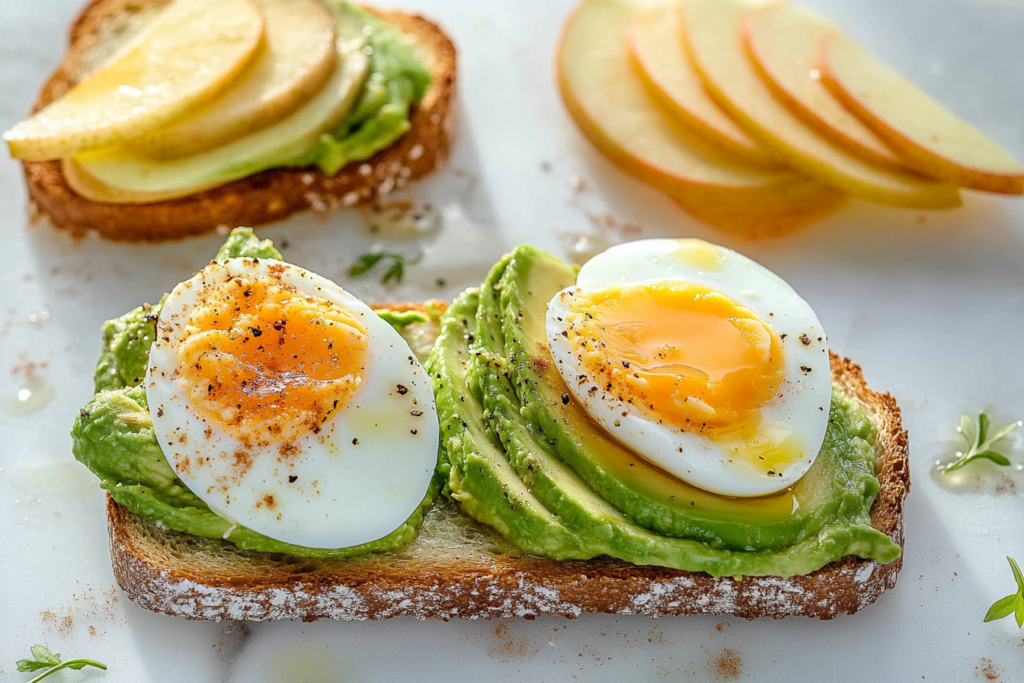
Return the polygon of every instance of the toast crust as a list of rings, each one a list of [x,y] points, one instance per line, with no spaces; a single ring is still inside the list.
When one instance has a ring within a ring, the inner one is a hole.
[[[115,241],[161,241],[187,238],[238,225],[256,226],[278,221],[294,213],[307,210],[325,212],[340,206],[351,207],[369,204],[442,166],[455,140],[456,47],[441,28],[424,16],[366,8],[414,39],[420,55],[435,76],[425,99],[410,112],[411,129],[392,145],[364,162],[353,162],[331,178],[316,168],[272,169],[188,197],[146,204],[106,204],[85,199],[71,190],[58,161],[22,162],[33,217],[46,217],[56,226],[77,236],[96,235]],[[162,5],[167,0],[91,0],[71,27],[67,54],[43,87],[32,109],[36,111],[60,96],[89,71],[93,51],[113,49],[105,43],[118,43],[140,23],[131,19]]]
[[[705,614],[779,618],[798,615],[827,619],[859,611],[895,585],[903,557],[887,565],[849,556],[808,575],[782,579],[777,577],[713,578],[706,574],[633,564],[606,558],[583,561],[555,561],[516,553],[500,537],[442,503],[429,513],[418,538],[400,551],[344,561],[312,560],[241,550],[229,543],[160,529],[107,497],[110,546],[115,578],[128,597],[149,610],[195,620],[374,620],[403,616],[427,619],[562,616],[573,618],[587,612],[642,614],[650,617]],[[871,524],[904,546],[903,501],[909,490],[908,441],[894,397],[869,390],[858,365],[832,353],[832,378],[844,391],[856,397],[877,428],[880,491],[871,509]],[[392,310],[426,310],[423,304],[389,305]],[[427,340],[436,329],[432,323],[423,323]]]

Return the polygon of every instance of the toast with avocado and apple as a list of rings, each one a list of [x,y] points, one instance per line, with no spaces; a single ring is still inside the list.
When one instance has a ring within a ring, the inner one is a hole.
[[[105,325],[103,351],[95,374],[97,396],[82,409],[73,430],[75,456],[100,477],[108,494],[108,523],[115,577],[129,597],[148,609],[192,619],[344,619],[575,616],[587,611],[647,615],[733,614],[747,618],[802,615],[828,619],[863,608],[896,583],[903,540],[903,501],[910,487],[906,437],[895,400],[868,388],[857,365],[830,354],[832,401],[824,444],[808,474],[783,495],[757,499],[731,499],[704,492],[645,464],[580,416],[554,370],[539,327],[547,300],[577,279],[575,269],[537,249],[520,246],[495,266],[480,289],[467,290],[450,305],[434,302],[391,306],[379,313],[401,333],[432,376],[441,435],[435,478],[418,511],[394,533],[362,546],[328,550],[287,545],[220,518],[177,478],[160,451],[142,383],[163,303],[141,307]],[[217,258],[280,259],[279,253],[248,230],[237,229]]]
[[[96,149],[81,130],[40,133],[30,117],[5,135],[14,156],[21,157],[33,213],[76,235],[93,234],[116,241],[158,241],[184,238],[236,225],[258,225],[280,220],[296,212],[366,205],[442,166],[453,144],[457,70],[455,45],[440,27],[423,16],[354,5],[342,0],[238,0],[255,6],[263,18],[263,44],[221,85],[207,87],[198,103],[179,111],[164,102],[139,120],[119,121],[103,133],[117,144]],[[134,44],[145,43],[146,30],[159,20],[166,6],[195,0],[91,0],[71,27],[68,53],[41,90],[32,112],[62,103],[62,97],[83,83],[96,92],[95,75],[115,68]],[[322,51],[324,16],[329,17],[332,50]],[[218,54],[225,49],[210,37],[203,49]],[[275,71],[270,54],[289,62]],[[306,46],[291,32],[310,31]],[[106,99],[102,111],[117,111]]]

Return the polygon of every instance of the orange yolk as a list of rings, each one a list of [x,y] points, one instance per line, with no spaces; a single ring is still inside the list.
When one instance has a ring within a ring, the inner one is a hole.
[[[190,404],[201,418],[237,439],[250,445],[291,440],[302,434],[318,433],[326,421],[344,407],[358,388],[369,354],[369,341],[364,327],[346,310],[326,300],[307,295],[279,281],[237,278],[209,287],[190,316],[178,348],[181,365],[177,381],[187,392]]]
[[[720,292],[680,281],[609,288],[592,293],[578,293],[570,307],[567,335],[590,380],[620,400],[631,404],[648,417],[690,431],[710,430],[755,424],[759,420],[757,410],[778,394],[785,376],[785,360],[779,336],[756,313]]]

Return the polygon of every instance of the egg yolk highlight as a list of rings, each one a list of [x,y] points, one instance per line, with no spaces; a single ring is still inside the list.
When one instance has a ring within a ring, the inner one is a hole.
[[[331,416],[342,410],[358,389],[369,354],[368,333],[352,313],[331,302],[299,291],[278,280],[236,278],[209,286],[190,315],[177,347],[181,364],[177,379],[198,416],[240,441],[252,445],[289,441],[304,434],[318,433]]]
[[[570,306],[565,333],[588,376],[576,379],[595,383],[621,401],[630,404],[647,417],[691,432],[732,428],[757,432],[758,410],[779,393],[785,376],[785,361],[781,341],[770,325],[750,309],[720,292],[686,282],[665,282],[608,288],[595,292],[578,292]]]

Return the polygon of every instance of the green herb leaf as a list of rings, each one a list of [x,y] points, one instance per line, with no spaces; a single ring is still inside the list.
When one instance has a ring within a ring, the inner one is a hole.
[[[985,442],[988,430],[990,424],[990,420],[986,413],[983,412],[979,414],[977,435],[975,441],[975,445]]]
[[[990,607],[985,617],[985,622],[1001,619],[1013,613],[1018,626],[1024,629],[1024,576],[1013,558],[1007,557],[1018,589],[1016,593],[1005,597],[999,600]]]
[[[1008,562],[1010,563],[1013,574],[1018,587],[1018,591],[1021,596],[1024,597],[1024,578],[1016,562],[1013,558],[1007,557]]]
[[[33,659],[27,659],[19,660],[16,664],[20,672],[31,672],[52,667],[60,663],[60,653],[53,653],[43,645],[37,644],[31,647],[31,652]]]
[[[965,414],[960,417],[959,426],[959,431],[965,440],[970,444],[974,443],[976,432],[974,424],[968,415]]]
[[[31,652],[34,659],[27,659],[19,660],[16,664],[19,672],[33,672],[46,669],[44,673],[32,679],[27,683],[38,683],[55,672],[65,668],[75,670],[79,670],[87,666],[91,666],[103,670],[107,669],[106,665],[92,660],[84,659],[75,659],[65,662],[61,662],[59,653],[53,653],[43,645],[38,644],[31,647]]]
[[[987,622],[1004,618],[1009,615],[1014,613],[1019,601],[1019,597],[1016,593],[1005,597],[999,600],[990,607],[983,622]]]
[[[379,263],[386,260],[392,263],[384,270],[381,281],[384,285],[392,282],[401,283],[404,278],[406,265],[412,265],[419,262],[421,256],[411,260],[401,254],[385,252],[373,252],[361,255],[349,269],[349,277],[357,277],[370,271]]]
[[[53,653],[43,645],[37,644],[31,647],[31,652],[36,661],[49,663],[53,665],[60,663],[60,653]]]
[[[1021,426],[1021,422],[1019,420],[1018,422],[1013,422],[998,429],[988,437],[986,444],[991,445],[1006,437],[1016,429]]]
[[[957,470],[976,460],[983,459],[989,460],[1000,466],[1009,466],[1012,462],[1004,455],[991,449],[994,445],[1005,438],[1024,423],[1017,421],[997,428],[990,433],[991,421],[985,412],[979,414],[976,428],[967,414],[960,417],[958,430],[968,445],[967,451],[957,454],[957,460],[943,467],[941,471],[945,473]]]
[[[359,276],[367,272],[371,269],[381,260],[388,255],[383,253],[368,253],[360,256],[350,268],[348,273],[350,277],[354,277]]]
[[[986,451],[976,454],[975,459],[987,459],[1001,466],[1009,466],[1011,463],[1007,457],[994,451]]]
[[[394,262],[385,272],[382,279],[382,283],[386,284],[394,279],[395,281],[400,283],[404,276],[404,262],[400,260],[395,260]]]

